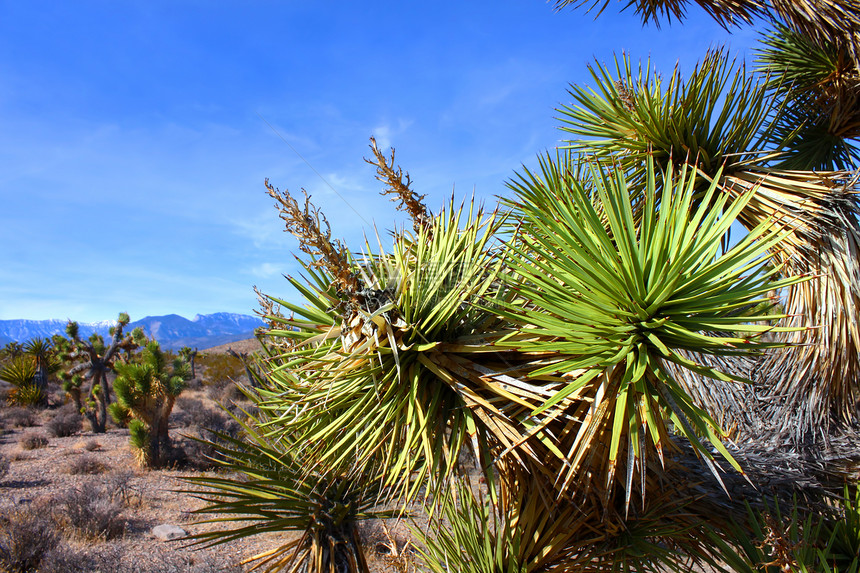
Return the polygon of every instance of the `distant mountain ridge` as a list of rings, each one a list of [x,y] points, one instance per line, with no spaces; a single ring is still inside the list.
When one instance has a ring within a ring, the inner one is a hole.
[[[204,315],[197,315],[191,320],[175,314],[160,316],[148,316],[130,323],[127,328],[128,332],[140,325],[148,336],[159,341],[163,348],[173,350],[186,346],[203,349],[254,337],[254,329],[265,325],[258,317],[240,314],[221,312]],[[55,334],[64,334],[68,320],[55,319],[45,320],[0,320],[0,346],[12,341],[25,342],[34,338],[47,338]],[[116,321],[100,321],[93,323],[79,323],[81,337],[85,339],[95,332],[107,338],[111,327]]]

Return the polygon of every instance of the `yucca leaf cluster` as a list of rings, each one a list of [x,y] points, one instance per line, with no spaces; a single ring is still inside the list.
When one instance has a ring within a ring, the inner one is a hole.
[[[500,319],[471,303],[491,291],[501,262],[493,257],[489,244],[498,225],[497,217],[472,207],[467,211],[452,204],[434,219],[432,236],[422,228],[416,235],[402,235],[389,252],[365,257],[355,262],[362,290],[341,295],[359,303],[341,305],[327,285],[334,278],[309,268],[312,286],[295,284],[316,304],[305,308],[279,299],[275,301],[293,314],[289,319],[278,319],[291,329],[271,329],[268,335],[288,342],[286,353],[272,358],[283,362],[269,374],[271,388],[262,392],[268,398],[259,404],[270,415],[285,421],[303,447],[334,466],[353,463],[357,459],[363,464],[380,455],[389,462],[381,466],[388,484],[406,487],[409,475],[433,479],[451,475],[463,448],[480,429],[479,415],[467,405],[476,405],[488,389],[474,388],[470,378],[478,378],[467,358],[457,360],[457,350],[465,355],[477,350],[468,340]],[[487,402],[483,407],[504,422],[505,414]],[[285,410],[302,412],[291,419]],[[415,490],[403,492],[412,498]]]
[[[398,512],[379,508],[379,500],[385,489],[381,480],[367,480],[367,472],[358,464],[347,470],[333,469],[322,463],[310,465],[294,455],[298,450],[287,435],[275,443],[255,428],[245,425],[243,442],[224,435],[214,447],[233,470],[244,474],[242,482],[219,476],[203,476],[190,481],[199,486],[207,486],[213,493],[202,498],[210,503],[200,514],[213,515],[212,522],[223,521],[225,515],[246,523],[227,532],[213,531],[196,536],[198,544],[215,545],[258,534],[291,531],[302,532],[300,537],[279,545],[276,549],[253,557],[263,571],[361,571],[367,568],[356,525],[363,520],[393,517]],[[200,489],[189,492],[200,495]]]
[[[623,170],[606,173],[596,162],[588,166],[584,182],[574,177],[576,159],[570,153],[543,160],[541,174],[527,172],[511,185],[518,198],[510,201],[515,220],[521,221],[509,268],[518,279],[517,298],[505,304],[503,315],[518,329],[499,344],[523,351],[548,355],[527,378],[557,380],[556,389],[537,412],[564,411],[565,428],[557,431],[563,471],[556,477],[563,490],[574,483],[578,492],[602,492],[609,504],[617,472],[625,477],[628,502],[637,467],[643,477],[650,453],[663,462],[663,448],[673,446],[672,434],[684,436],[707,461],[713,448],[740,470],[723,445],[721,430],[707,412],[698,407],[666,366],[669,362],[715,380],[741,380],[740,376],[691,361],[685,351],[722,355],[758,352],[772,345],[759,339],[762,334],[776,330],[767,323],[780,315],[748,312],[763,303],[770,308],[769,291],[791,284],[798,279],[773,280],[779,269],[767,266],[768,252],[783,236],[763,223],[732,248],[724,250],[723,238],[751,195],[731,202],[712,185],[699,194],[696,168],[664,172],[659,179],[672,187],[660,189],[652,160],[647,161],[645,198],[637,221]]]
[[[22,345],[16,343],[7,345],[4,360],[0,366],[0,379],[9,383],[14,387],[9,396],[9,402],[23,406],[37,406],[46,404],[48,395],[47,390],[49,375],[54,374],[61,366],[58,351],[51,340],[38,337],[28,341]]]
[[[572,86],[572,104],[560,108],[561,129],[573,137],[565,146],[621,168],[638,197],[633,205],[641,205],[645,187],[644,166],[649,156],[664,172],[668,165],[692,164],[698,167],[700,193],[713,182],[733,200],[748,192],[752,195],[736,218],[749,231],[766,222],[788,232],[774,252],[776,266],[784,265],[785,275],[812,274],[817,278],[789,287],[784,294],[785,325],[795,329],[780,336],[784,342],[805,345],[799,352],[773,354],[770,362],[759,369],[772,394],[769,418],[777,424],[773,429],[797,442],[807,441],[820,429],[843,426],[855,417],[855,404],[860,391],[860,337],[854,316],[860,305],[860,231],[856,184],[849,171],[837,171],[857,164],[854,149],[858,111],[857,76],[840,47],[818,43],[782,25],[765,39],[765,48],[759,53],[760,69],[753,74],[731,61],[724,50],[711,51],[686,79],[676,68],[666,81],[647,64],[636,66],[627,55],[616,60],[614,70],[597,64],[592,71],[595,87]]]
[[[786,234],[762,224],[731,249],[722,243],[729,228],[752,194],[723,195],[715,182],[702,191],[696,167],[660,170],[650,159],[641,173],[647,189],[641,198],[622,170],[566,152],[541,160],[542,173],[525,172],[510,184],[516,196],[505,203],[506,216],[450,203],[436,216],[421,208],[413,231],[396,231],[391,249],[357,255],[326,246],[316,224],[302,228],[291,199],[277,201],[282,216],[293,217],[298,240],[313,242],[314,257],[304,263],[306,280],[288,279],[306,299],[305,305],[267,296],[265,380],[250,394],[261,412],[248,423],[249,441],[226,453],[225,465],[256,480],[265,467],[269,477],[295,484],[298,497],[305,479],[370,484],[377,506],[404,508],[419,500],[452,519],[482,512],[482,502],[456,491],[459,476],[471,466],[484,478],[499,526],[451,530],[454,537],[428,540],[427,564],[463,535],[481,535],[504,570],[568,570],[634,558],[617,547],[657,531],[678,545],[697,545],[679,535],[696,524],[685,509],[694,497],[679,491],[668,504],[660,481],[678,470],[672,459],[681,442],[690,443],[715,473],[714,451],[739,469],[722,442],[724,433],[705,410],[696,405],[665,364],[671,363],[721,381],[736,381],[737,376],[691,360],[683,351],[728,355],[757,353],[773,345],[760,337],[772,331],[769,293],[801,279],[778,279],[779,265],[768,265],[770,249]],[[281,526],[303,530],[302,543],[279,550],[266,564],[351,562],[352,548],[340,558],[325,557],[322,547],[338,545],[337,528],[324,528],[317,539],[308,522],[286,521]],[[234,505],[212,505],[233,514],[259,515],[255,504],[280,496],[230,480],[196,481],[235,498]],[[338,503],[339,490],[326,487],[313,492],[317,504]],[[289,496],[270,520],[292,508],[307,517],[310,507]],[[210,535],[249,535],[254,528]],[[627,534],[634,523],[642,525],[634,539]],[[397,193],[401,200],[417,200],[413,193]],[[528,530],[529,544],[513,539]]]

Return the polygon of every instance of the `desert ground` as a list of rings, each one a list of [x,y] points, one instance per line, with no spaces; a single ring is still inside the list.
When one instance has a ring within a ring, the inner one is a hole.
[[[183,534],[192,535],[220,525],[196,523],[203,518],[194,514],[205,502],[184,491],[194,487],[182,479],[214,470],[207,463],[205,450],[190,438],[207,436],[206,428],[235,433],[239,427],[222,408],[243,402],[235,384],[245,382],[240,362],[229,360],[228,347],[239,353],[256,351],[258,342],[251,340],[201,351],[197,376],[178,399],[170,420],[170,433],[178,453],[176,464],[164,469],[142,470],[129,446],[127,429],[109,426],[107,433],[95,434],[83,423],[58,386],[54,388],[46,408],[30,409],[7,405],[5,394],[10,388],[0,383],[0,571],[55,573],[130,571],[142,573],[246,571],[253,566],[242,561],[294,539],[295,533],[269,534],[208,548],[191,546]],[[374,571],[403,571],[410,568],[403,547],[407,542],[405,525],[369,523],[361,529],[368,561]],[[170,526],[176,539],[159,538],[160,526]],[[4,549],[17,555],[2,556]]]

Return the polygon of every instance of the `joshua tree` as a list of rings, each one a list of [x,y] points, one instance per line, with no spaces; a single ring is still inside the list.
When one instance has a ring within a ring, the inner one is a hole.
[[[171,447],[168,431],[168,421],[177,397],[185,387],[185,381],[191,377],[189,364],[181,356],[175,359],[170,369],[167,364],[167,360],[157,341],[150,341],[132,362],[116,365],[117,377],[113,385],[118,401],[110,406],[112,417],[123,419],[129,417],[130,440],[136,451],[142,466],[162,466]]]
[[[5,359],[10,359],[20,355],[23,353],[23,347],[20,342],[15,341],[11,341],[6,343],[0,351],[0,355]]]
[[[701,540],[686,507],[695,497],[681,493],[669,499],[653,472],[668,472],[678,441],[688,442],[707,464],[715,465],[713,451],[738,468],[721,441],[721,429],[691,398],[664,364],[670,361],[716,379],[731,380],[733,375],[685,358],[686,350],[728,355],[757,352],[771,345],[759,339],[767,328],[749,324],[774,318],[735,311],[760,302],[771,289],[793,284],[797,279],[774,282],[764,252],[783,237],[762,224],[734,249],[721,254],[720,243],[735,216],[752,197],[748,194],[731,201],[712,184],[691,211],[700,172],[692,168],[658,173],[652,161],[644,172],[647,192],[637,220],[626,178],[595,163],[585,170],[570,153],[544,161],[541,175],[526,173],[513,185],[518,199],[509,203],[515,225],[504,235],[497,216],[451,206],[435,217],[421,205],[413,205],[415,233],[397,233],[392,251],[356,261],[331,238],[317,209],[271,190],[283,218],[305,252],[317,257],[306,264],[309,285],[290,279],[307,298],[306,307],[272,298],[294,316],[265,318],[285,326],[268,330],[272,351],[263,364],[267,379],[255,398],[262,413],[255,426],[269,445],[289,436],[289,455],[320,462],[347,475],[356,463],[368,469],[368,483],[381,483],[383,499],[409,503],[423,490],[444,505],[446,483],[459,473],[460,453],[472,449],[505,523],[516,522],[532,542],[507,548],[506,564],[531,570],[596,561],[618,564],[631,556],[622,549],[631,539],[617,533],[645,523],[631,541],[642,544],[660,527],[663,541],[693,549]],[[380,173],[401,203],[421,201],[374,147]],[[253,505],[254,492],[239,487],[244,497],[233,513]]]
[[[807,4],[801,1],[768,4],[753,2],[701,2],[716,12],[735,6],[755,6],[784,15],[785,22],[776,22],[774,32],[764,35],[759,57],[761,75],[752,74],[730,62],[723,51],[712,52],[686,79],[676,69],[666,81],[648,66],[636,66],[626,56],[616,63],[615,72],[597,64],[592,72],[596,87],[572,87],[573,104],[561,109],[562,129],[573,136],[568,146],[639,174],[647,156],[664,168],[670,163],[694,162],[703,174],[702,186],[719,173],[720,189],[731,196],[751,192],[754,196],[737,220],[749,229],[766,220],[788,231],[774,253],[785,274],[813,274],[815,279],[792,286],[786,291],[784,325],[798,328],[780,336],[801,348],[773,353],[756,370],[766,382],[767,425],[777,434],[790,436],[796,443],[810,442],[858,420],[857,402],[860,397],[860,332],[856,319],[860,303],[860,229],[855,180],[849,170],[860,167],[857,143],[860,136],[860,34],[860,8],[852,2],[829,2],[808,13],[826,18],[831,8],[846,15],[821,26],[839,27],[831,33],[815,33],[808,24],[790,19]],[[658,15],[652,2],[636,2],[645,19]],[[637,176],[634,191],[641,193],[641,174]],[[712,410],[728,408],[729,404],[712,404]]]
[[[192,350],[189,346],[183,346],[179,351],[179,356],[190,365],[191,373],[191,379],[196,378],[196,359],[198,354],[198,350],[196,347]]]
[[[68,323],[66,332],[71,342],[69,351],[64,358],[75,365],[65,372],[63,377],[66,382],[64,387],[75,399],[77,404],[89,421],[93,432],[102,433],[106,431],[108,406],[111,402],[110,384],[108,374],[112,372],[116,363],[121,358],[121,351],[136,349],[144,339],[143,330],[137,327],[130,335],[124,335],[123,331],[130,321],[128,313],[120,313],[115,326],[111,327],[110,333],[111,337],[109,345],[105,345],[101,336],[95,334],[85,341],[80,338],[78,324],[72,321]],[[86,381],[90,386],[82,394],[81,389]]]
[[[509,185],[514,197],[503,200],[504,216],[451,206],[434,217],[410,187],[411,180],[372,144],[378,176],[413,219],[413,231],[396,230],[391,250],[358,257],[334,239],[320,210],[266,184],[277,209],[305,255],[306,282],[289,279],[306,300],[304,305],[269,297],[263,308],[292,312],[267,312],[263,386],[250,395],[261,411],[252,421],[255,439],[231,448],[224,463],[254,477],[266,475],[292,496],[296,477],[267,460],[294,460],[339,476],[354,476],[357,465],[377,499],[405,507],[421,498],[440,526],[425,544],[425,562],[434,571],[656,571],[664,564],[684,571],[738,541],[726,516],[741,502],[760,503],[761,492],[728,497],[745,475],[755,485],[775,467],[752,467],[749,451],[732,444],[720,420],[734,421],[749,443],[761,425],[798,443],[845,430],[857,420],[860,395],[860,257],[856,182],[844,168],[857,166],[855,121],[847,110],[856,84],[851,68],[804,83],[799,54],[820,48],[816,63],[858,61],[857,3],[835,1],[803,22],[805,2],[700,1],[724,25],[762,15],[783,18],[787,24],[768,38],[760,60],[784,82],[764,80],[715,50],[689,75],[661,75],[621,57],[612,70],[594,66],[595,89],[572,87],[573,104],[559,111],[570,140],[535,171],[523,170]],[[214,489],[212,511],[266,518],[249,528],[202,535],[211,543],[293,523],[286,519],[292,509],[319,507],[319,500],[281,498],[288,507],[273,508],[272,493],[257,481],[201,480]],[[486,500],[461,481],[460,453],[473,452],[486,484]],[[685,2],[632,1],[647,21],[665,13],[681,18]],[[734,220],[746,226],[748,234],[731,248],[724,240]],[[771,480],[772,486],[805,487],[813,470],[803,467],[804,480]],[[839,471],[822,458],[808,467],[836,475]],[[298,566],[294,560],[270,561],[272,571]]]

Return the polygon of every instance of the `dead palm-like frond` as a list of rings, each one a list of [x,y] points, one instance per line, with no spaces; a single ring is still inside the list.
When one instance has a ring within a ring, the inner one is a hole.
[[[711,447],[738,468],[722,443],[723,432],[671,375],[664,363],[671,362],[704,376],[725,381],[740,380],[738,376],[691,361],[685,351],[729,356],[763,350],[771,345],[760,338],[763,333],[780,330],[763,323],[779,316],[735,312],[768,300],[768,290],[795,283],[798,279],[772,280],[778,268],[764,268],[770,256],[765,254],[783,237],[764,222],[726,253],[720,245],[732,222],[753,196],[748,192],[731,201],[714,182],[699,196],[696,169],[669,170],[659,179],[650,159],[645,172],[646,188],[640,220],[634,218],[630,189],[621,170],[608,171],[594,162],[587,184],[555,175],[569,170],[542,168],[545,178],[527,172],[511,185],[521,200],[513,202],[514,216],[522,219],[518,242],[511,245],[510,268],[518,276],[517,299],[504,305],[503,314],[518,330],[498,343],[525,352],[546,353],[528,374],[531,380],[552,382],[556,390],[537,412],[564,412],[547,416],[547,433],[557,439],[555,468],[558,492],[589,492],[603,498],[604,508],[613,504],[617,475],[623,482],[628,504],[635,483],[644,489],[649,463],[664,462],[664,450],[672,451],[675,432],[690,441],[708,464],[712,458]],[[570,152],[556,161],[576,162]],[[602,204],[603,218],[593,206]]]
[[[737,191],[754,188],[758,200],[738,218],[747,226],[769,219],[788,231],[774,257],[790,273],[816,275],[815,280],[790,286],[784,293],[785,318],[783,324],[802,329],[784,333],[782,339],[798,346],[790,350],[775,351],[762,366],[758,377],[768,388],[769,420],[775,430],[798,441],[809,437],[813,433],[827,434],[832,424],[850,423],[858,418],[857,405],[860,395],[860,331],[856,318],[860,312],[860,212],[855,181],[841,179],[838,173],[778,172],[760,169],[757,175],[754,170],[724,178],[726,187]]]
[[[860,7],[855,0],[695,0],[695,3],[724,27],[753,23],[757,17],[768,18],[773,24],[784,24],[819,45],[831,44],[846,52],[856,68],[860,73]],[[668,21],[685,19],[690,0],[627,0],[624,9],[632,6],[644,23],[654,23],[659,26],[663,19]],[[590,10],[597,10],[598,15],[609,6],[611,0],[555,0],[555,9],[560,10],[568,6],[581,7],[586,6]]]
[[[708,530],[693,510],[697,499],[690,488],[682,486],[653,495],[641,506],[637,504],[622,518],[620,512],[607,519],[590,498],[579,504],[566,500],[560,504],[552,499],[552,483],[541,481],[539,472],[520,483],[506,482],[517,493],[505,504],[493,503],[496,496],[486,495],[474,486],[461,482],[441,500],[427,531],[414,528],[424,565],[433,573],[596,573],[610,571],[639,571],[647,573],[688,570],[691,562],[710,562],[708,552]]]
[[[682,366],[670,362],[665,365],[671,375],[690,396],[693,402],[711,414],[718,425],[726,431],[729,438],[734,438],[740,433],[746,434],[761,432],[762,426],[760,405],[754,384],[725,381],[704,377]],[[698,352],[679,350],[680,354],[689,360],[715,370],[731,372],[748,380],[755,380],[759,356],[743,355],[726,356],[703,354]]]
[[[754,18],[767,14],[767,4],[761,0],[695,0],[695,3],[724,27],[746,23],[752,23]],[[681,21],[685,18],[691,0],[627,0],[623,9],[633,7],[644,23],[655,23],[658,27],[663,19],[669,22],[673,19]],[[596,10],[599,16],[610,4],[610,0],[555,0],[555,9],[560,10],[568,6],[580,7],[587,6],[589,11]]]

